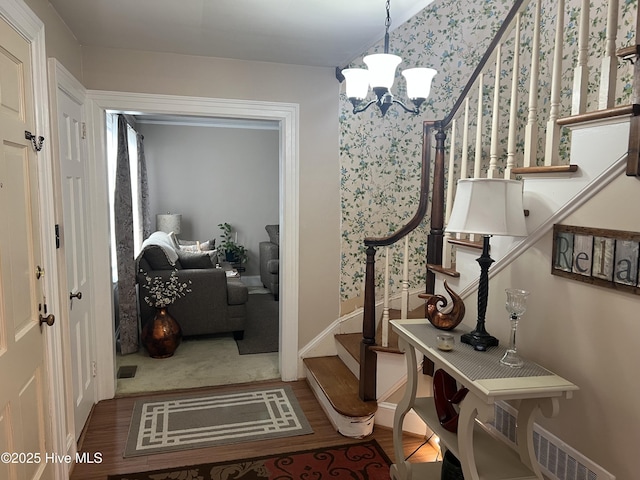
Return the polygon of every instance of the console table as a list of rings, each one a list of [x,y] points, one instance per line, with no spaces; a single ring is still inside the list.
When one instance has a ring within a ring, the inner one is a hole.
[[[406,393],[395,411],[393,440],[396,463],[391,466],[391,477],[395,480],[440,480],[442,462],[424,463],[405,462],[402,444],[402,423],[407,412],[412,408],[440,439],[440,444],[450,451],[460,460],[465,480],[508,480],[543,480],[533,447],[533,427],[536,413],[540,411],[549,418],[558,414],[559,398],[569,398],[579,387],[526,359],[522,369],[513,369],[498,363],[506,348],[500,346],[491,348],[485,352],[479,352],[459,340],[463,330],[459,328],[449,332],[455,337],[455,348],[450,351],[438,351],[436,336],[442,332],[431,325],[427,319],[391,320],[392,328],[399,334],[399,348],[405,352],[408,375]],[[432,397],[416,398],[418,374],[416,370],[416,351],[421,353],[456,379],[459,384],[467,388],[469,392],[460,404],[458,430],[457,434],[448,431],[440,425]],[[494,420],[495,402],[501,400],[519,400],[517,420],[517,450],[492,435],[484,425]]]

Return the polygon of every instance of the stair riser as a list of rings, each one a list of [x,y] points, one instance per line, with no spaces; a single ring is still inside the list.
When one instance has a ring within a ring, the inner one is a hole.
[[[349,369],[355,377],[359,379],[360,369],[359,365],[359,361],[353,357],[341,343],[336,341],[336,345],[337,353],[339,357],[342,361]]]
[[[350,417],[342,415],[334,410],[314,376],[309,370],[305,368],[306,378],[311,388],[328,418],[338,433],[346,437],[355,438],[363,438],[371,434],[373,431],[375,415],[371,415],[366,417]]]

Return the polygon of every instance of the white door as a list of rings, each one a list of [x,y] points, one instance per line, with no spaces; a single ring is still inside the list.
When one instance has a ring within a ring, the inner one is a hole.
[[[57,122],[61,184],[63,203],[63,223],[61,227],[62,248],[64,248],[67,275],[69,328],[74,410],[75,438],[78,440],[96,399],[94,332],[90,315],[92,300],[91,268],[89,264],[88,226],[87,222],[88,208],[86,171],[87,151],[83,125],[84,88],[58,65],[54,76],[58,82],[56,89]]]
[[[30,142],[25,139],[25,131],[34,132],[34,112],[30,44],[1,18],[0,20],[0,197],[0,452],[7,452],[0,462],[0,479],[53,479],[52,463],[47,463],[45,455],[51,451],[51,435],[46,397],[47,387],[47,373],[44,361],[46,326],[40,327],[39,316],[48,316],[43,290],[41,247],[39,216],[37,156]]]

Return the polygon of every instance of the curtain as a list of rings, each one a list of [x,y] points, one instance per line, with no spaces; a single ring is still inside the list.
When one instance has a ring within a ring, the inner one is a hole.
[[[129,160],[127,123],[123,115],[118,115],[117,150],[114,211],[118,280],[118,314],[120,329],[120,346],[122,354],[135,353],[138,349],[138,328],[135,280],[134,243],[131,178]]]
[[[151,233],[151,220],[149,208],[148,187],[146,161],[144,151],[144,136],[136,132],[137,141],[138,163],[138,188],[139,196],[142,232],[142,239],[148,238]]]

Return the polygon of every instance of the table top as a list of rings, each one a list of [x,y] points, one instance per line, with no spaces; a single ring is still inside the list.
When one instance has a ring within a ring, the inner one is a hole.
[[[408,319],[406,320],[392,320],[390,323],[399,336],[434,362],[437,368],[443,368],[467,388],[488,397],[515,398],[548,397],[565,395],[570,396],[570,392],[579,389],[576,385],[533,362],[523,358],[524,364],[522,368],[512,368],[499,362],[506,349],[503,345],[492,347],[484,352],[476,351],[472,346],[462,343],[459,337],[468,331],[459,327],[450,331],[437,330],[427,319]],[[437,334],[448,333],[454,336],[455,342],[454,350],[444,351],[437,349]]]

